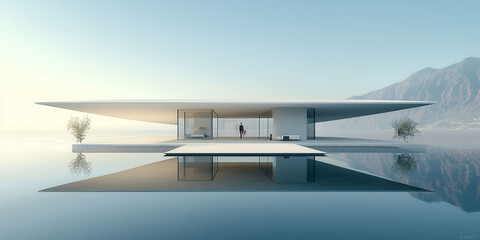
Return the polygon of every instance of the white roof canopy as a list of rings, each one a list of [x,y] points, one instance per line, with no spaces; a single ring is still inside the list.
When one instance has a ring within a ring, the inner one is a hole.
[[[314,108],[316,115],[315,122],[320,122],[362,116],[381,113],[400,110],[433,104],[433,102],[417,101],[370,100],[317,101],[293,100],[276,100],[246,101],[194,100],[122,100],[120,101],[86,101],[64,102],[36,102],[38,104],[89,113],[121,118],[151,122],[170,124],[176,124],[177,113],[177,109],[212,109],[221,117],[230,117],[241,118],[258,117],[260,114],[275,108],[289,108],[291,107]]]

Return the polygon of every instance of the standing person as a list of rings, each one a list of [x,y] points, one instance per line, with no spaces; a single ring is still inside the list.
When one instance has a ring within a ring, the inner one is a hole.
[[[240,134],[240,138],[243,138],[244,127],[242,122],[241,124],[240,122],[239,130]]]

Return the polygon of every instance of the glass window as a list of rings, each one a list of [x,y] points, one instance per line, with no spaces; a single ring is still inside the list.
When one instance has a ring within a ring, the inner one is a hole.
[[[259,118],[233,118],[223,117],[218,119],[218,137],[240,137],[240,133],[239,129],[241,122],[246,132],[245,137],[259,137]]]
[[[212,122],[212,128],[213,134],[213,138],[218,138],[218,114],[214,111],[212,110],[213,117]]]
[[[214,137],[213,128],[213,116],[214,118],[213,110],[178,110],[178,116],[177,127],[178,139],[211,139]]]
[[[177,110],[177,139],[180,140],[185,138],[185,112],[181,110]]]

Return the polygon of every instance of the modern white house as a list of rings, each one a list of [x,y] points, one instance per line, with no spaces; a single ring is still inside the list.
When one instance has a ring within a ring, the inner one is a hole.
[[[177,125],[177,139],[210,139],[230,137],[239,137],[239,124],[243,123],[246,133],[246,137],[266,138],[274,140],[310,140],[315,139],[315,123],[382,113],[418,107],[433,104],[433,102],[415,101],[365,100],[320,101],[316,100],[244,100],[240,101],[224,100],[146,100],[122,101],[89,101],[67,102],[36,102],[38,104],[89,113],[134,120]]]
[[[177,125],[177,140],[150,145],[80,144],[74,144],[72,151],[80,152],[85,151],[95,152],[99,149],[115,149],[121,152],[131,152],[134,147],[144,152],[146,148],[177,158],[177,181],[214,180],[222,158],[241,157],[258,158],[258,168],[275,183],[300,183],[315,182],[315,157],[326,156],[321,141],[307,141],[315,139],[315,123],[394,111],[424,106],[433,103],[420,101],[361,101],[355,100],[333,101],[280,100],[272,101],[247,101],[167,100],[145,101],[92,101],[70,102],[36,102],[38,104],[95,114],[128,119]],[[240,138],[239,126],[241,122],[247,132],[246,137],[257,138],[258,142],[227,141],[231,138]],[[388,146],[389,150],[397,151],[397,147]],[[297,141],[295,143],[282,141]],[[268,141],[278,140],[283,142]]]

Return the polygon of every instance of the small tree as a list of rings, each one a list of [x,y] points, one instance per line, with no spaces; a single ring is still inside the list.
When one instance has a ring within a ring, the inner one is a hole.
[[[67,127],[68,131],[69,129],[73,135],[77,140],[77,142],[82,143],[86,136],[86,132],[90,129],[90,118],[86,115],[81,121],[80,118],[76,117],[71,117],[68,122]]]
[[[403,139],[404,141],[408,142],[407,139],[412,139],[416,136],[420,134],[420,132],[417,128],[418,123],[409,118],[404,116],[403,118],[397,119],[393,121],[392,126],[395,132],[393,138]]]

